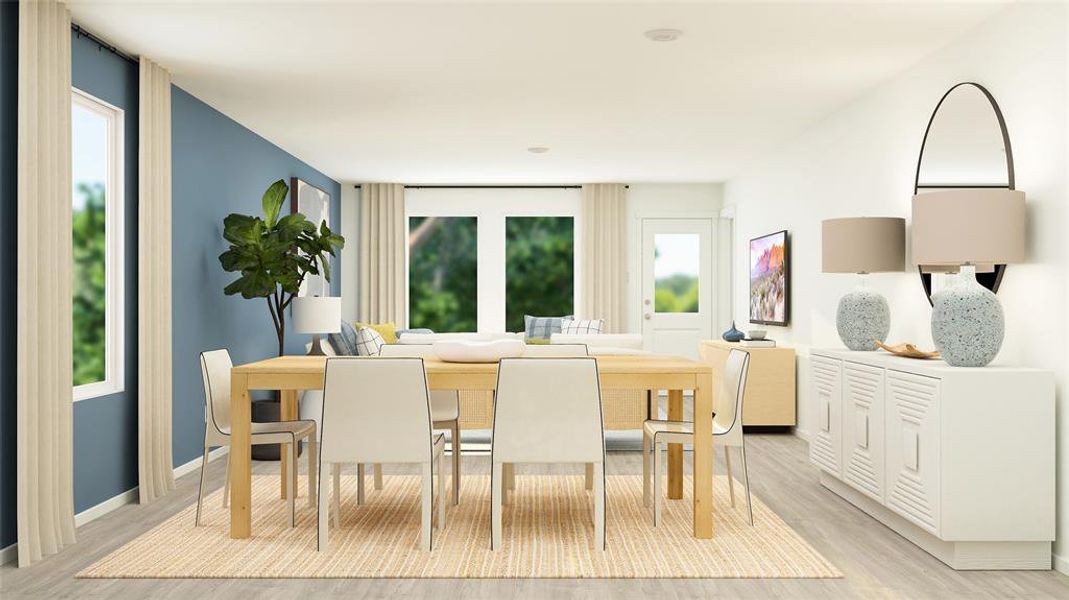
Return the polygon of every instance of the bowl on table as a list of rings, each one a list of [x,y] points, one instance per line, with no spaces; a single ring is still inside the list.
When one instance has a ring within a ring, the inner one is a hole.
[[[433,349],[438,358],[444,362],[467,363],[495,363],[502,358],[518,357],[524,355],[525,345],[523,341],[514,339],[501,339],[503,340],[483,341],[461,340],[436,341],[433,345]]]
[[[768,334],[766,330],[755,329],[747,331],[748,339],[755,340],[764,340]]]

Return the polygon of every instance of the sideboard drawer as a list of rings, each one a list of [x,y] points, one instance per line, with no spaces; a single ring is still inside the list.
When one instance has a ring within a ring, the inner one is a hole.
[[[940,515],[940,419],[939,411],[940,379],[892,370],[886,370],[886,383],[885,431],[886,439],[886,506],[908,520],[933,534],[939,535]]]

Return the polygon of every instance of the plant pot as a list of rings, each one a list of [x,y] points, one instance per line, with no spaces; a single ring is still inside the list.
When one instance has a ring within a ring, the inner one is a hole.
[[[277,399],[264,399],[251,402],[251,421],[258,423],[280,422],[281,402]],[[251,456],[252,460],[269,461],[279,461],[281,456],[279,444],[252,445]],[[298,455],[304,450],[299,446]]]

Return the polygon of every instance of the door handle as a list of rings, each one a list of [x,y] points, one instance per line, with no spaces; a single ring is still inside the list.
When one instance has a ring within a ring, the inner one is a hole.
[[[644,319],[649,320],[651,319],[651,314],[649,313],[645,313],[644,315]]]

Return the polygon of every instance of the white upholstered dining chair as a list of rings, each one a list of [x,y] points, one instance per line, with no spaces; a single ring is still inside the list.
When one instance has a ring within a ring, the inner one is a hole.
[[[519,463],[593,463],[594,547],[600,550],[605,550],[605,456],[603,416],[596,358],[510,358],[499,361],[497,391],[494,409],[491,455],[492,471],[491,516],[491,549],[501,547],[502,531],[502,504],[504,492],[504,465]]]
[[[433,434],[426,376],[422,358],[337,357],[327,359],[324,384],[323,417],[324,426],[321,438],[321,472],[333,472],[332,495],[325,492],[321,476],[318,515],[318,550],[327,551],[329,532],[328,514],[333,512],[336,523],[340,523],[340,479],[338,465],[346,463],[384,463],[417,464],[422,466],[422,511],[421,546],[429,551],[432,547],[433,470],[438,470],[438,527],[443,529],[445,518],[445,473],[442,462],[444,453],[444,434]],[[362,494],[363,476],[358,478],[358,501]],[[332,496],[332,510],[328,510],[328,501]]]
[[[195,521],[196,526],[200,524],[201,511],[206,482],[205,472],[211,447],[231,446],[230,414],[232,361],[227,349],[201,352],[200,356],[205,400],[205,429],[203,455]],[[290,527],[295,526],[295,500],[297,493],[297,472],[298,444],[303,440],[308,440],[308,486],[310,507],[315,505],[318,447],[315,421],[297,421],[251,424],[251,445],[288,443],[290,451],[281,453],[280,459],[287,464],[289,476],[286,483]],[[223,507],[228,506],[229,494],[230,457],[228,453],[226,479],[223,495]]]
[[[743,431],[743,404],[749,364],[749,354],[742,350],[732,348],[723,368],[718,398],[724,401],[713,419],[714,445],[722,445],[724,450],[731,505],[735,507],[734,482],[731,469],[730,448],[738,448],[741,458],[750,524],[754,524]],[[650,505],[651,479],[653,484],[654,527],[660,524],[662,499],[661,484],[664,468],[662,453],[665,443],[689,444],[693,442],[694,426],[692,422],[653,420],[646,420],[643,429],[643,498],[645,507]],[[654,469],[650,473],[651,454]]]
[[[455,390],[431,390],[430,394],[431,408],[431,417],[434,430],[449,430],[451,437],[452,467],[452,497],[454,506],[459,504],[461,460],[461,442],[459,422],[459,392]],[[433,346],[426,344],[389,344],[382,346],[379,357],[435,357]]]

